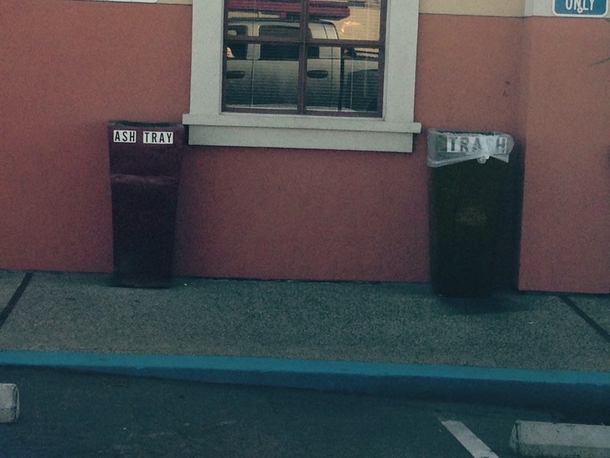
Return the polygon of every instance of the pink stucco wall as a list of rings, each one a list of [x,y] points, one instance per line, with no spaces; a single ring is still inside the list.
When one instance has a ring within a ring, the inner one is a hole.
[[[525,20],[524,32],[525,50],[523,69],[526,83],[522,92],[521,134],[526,140],[525,173],[519,287],[523,289],[606,293],[610,292],[610,64],[592,65],[610,55],[610,25],[606,21],[577,18],[537,18]]]
[[[292,278],[360,280],[425,280],[427,276],[426,166],[418,156],[345,152],[268,150],[261,149],[207,148],[187,153],[179,214],[178,257],[177,269],[181,272],[225,277]]]
[[[3,165],[0,169],[0,268],[110,272],[112,266],[111,214],[106,125],[110,119],[177,121],[188,111],[190,70],[191,8],[183,6],[32,0],[3,0],[0,4],[0,31],[3,47],[0,153]],[[602,134],[608,115],[607,68],[589,66],[606,36],[602,26],[580,20],[495,18],[421,15],[415,117],[425,126],[501,130],[514,135],[525,154],[518,156],[525,166],[525,187],[519,285],[525,289],[609,292],[608,230],[608,133]],[[411,155],[325,151],[196,147],[185,152],[177,222],[176,273],[189,275],[229,277],[428,281],[428,172],[425,162],[425,134],[421,134]]]
[[[106,271],[111,269],[111,217],[108,151],[105,127],[109,119],[125,118],[167,120],[179,120],[188,106],[190,70],[190,8],[87,2],[69,2],[57,0],[3,0],[0,4],[0,38],[3,44],[1,53],[0,152],[2,163],[0,170],[0,268],[87,271]]]

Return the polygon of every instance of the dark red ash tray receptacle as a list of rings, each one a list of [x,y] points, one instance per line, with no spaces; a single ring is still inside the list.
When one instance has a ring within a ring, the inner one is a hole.
[[[174,244],[175,224],[180,170],[185,133],[184,125],[172,123],[150,123],[126,121],[111,121],[108,126],[112,199],[113,243],[113,286],[161,288],[171,286]]]

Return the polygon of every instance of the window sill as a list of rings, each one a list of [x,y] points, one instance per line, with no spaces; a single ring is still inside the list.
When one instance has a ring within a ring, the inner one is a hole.
[[[413,150],[413,134],[421,133],[421,124],[413,122],[409,123],[390,122],[374,118],[345,118],[314,116],[308,117],[284,115],[260,115],[229,113],[214,116],[195,114],[184,114],[183,123],[189,126],[189,144],[194,145],[258,147],[340,150],[393,152],[407,153]]]

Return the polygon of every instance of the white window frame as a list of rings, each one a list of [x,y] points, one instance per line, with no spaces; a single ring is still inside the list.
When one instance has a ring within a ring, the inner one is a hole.
[[[193,0],[193,32],[190,113],[183,115],[183,123],[189,126],[189,144],[196,145],[265,147],[365,151],[402,152],[413,152],[413,134],[421,132],[421,124],[414,121],[415,74],[419,9],[419,0],[388,0],[388,6],[383,114],[381,118],[356,118],[325,116],[221,112],[224,0]]]

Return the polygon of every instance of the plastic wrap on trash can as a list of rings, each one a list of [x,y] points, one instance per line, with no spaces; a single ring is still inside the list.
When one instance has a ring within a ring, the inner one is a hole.
[[[510,135],[494,131],[474,131],[427,129],[427,164],[431,167],[440,167],[461,162],[473,160],[484,163],[491,157],[508,163],[510,154],[514,146],[514,141]]]

